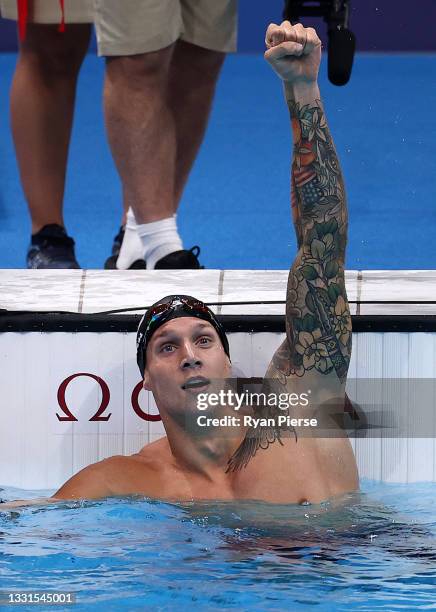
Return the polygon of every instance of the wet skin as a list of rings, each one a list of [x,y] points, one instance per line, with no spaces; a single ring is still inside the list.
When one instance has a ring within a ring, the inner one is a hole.
[[[275,444],[255,455],[246,468],[233,472],[226,471],[228,461],[243,440],[247,429],[241,428],[231,436],[214,426],[200,436],[185,430],[185,414],[197,412],[197,393],[210,391],[211,385],[207,381],[221,380],[231,376],[231,364],[213,327],[208,323],[195,318],[184,317],[166,322],[153,336],[148,346],[144,388],[153,392],[167,433],[166,437],[146,446],[138,453],[130,457],[116,456],[85,469],[68,482],[55,494],[55,498],[94,497],[136,494],[171,500],[214,499],[256,499],[280,503],[297,503],[307,499],[316,502],[357,487],[357,479],[351,447],[345,438],[329,439],[300,438],[297,444],[294,436],[284,438],[281,444]],[[230,413],[223,406],[221,414]],[[193,379],[195,386],[188,386]],[[85,487],[88,494],[82,494]],[[203,381],[204,385],[196,386]]]

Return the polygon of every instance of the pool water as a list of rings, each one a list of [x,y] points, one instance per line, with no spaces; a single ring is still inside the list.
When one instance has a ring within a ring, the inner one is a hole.
[[[367,610],[413,610],[433,608],[436,604],[436,483],[392,485],[363,481],[360,492],[319,505],[274,505],[257,502],[203,502],[181,506],[140,498],[117,498],[88,502],[64,502],[50,506],[34,506],[2,512],[0,507],[0,591],[73,591],[76,595],[76,605],[49,607],[58,610],[141,610],[146,609],[165,610],[197,608],[203,610]],[[0,493],[2,499],[39,497],[42,493],[3,488]],[[19,606],[20,610],[35,610],[35,606]]]

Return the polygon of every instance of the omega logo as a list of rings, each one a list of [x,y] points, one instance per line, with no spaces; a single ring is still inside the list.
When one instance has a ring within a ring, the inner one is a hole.
[[[75,379],[81,377],[88,377],[96,381],[100,387],[102,395],[100,406],[95,413],[88,421],[106,422],[110,419],[111,413],[104,415],[105,412],[110,402],[110,389],[104,379],[94,374],[84,372],[80,372],[72,375],[63,380],[58,389],[57,396],[58,404],[63,413],[63,417],[56,412],[57,419],[62,422],[73,422],[78,420],[68,407],[66,400],[66,391],[70,383]],[[134,388],[131,395],[131,406],[138,417],[146,421],[161,421],[160,415],[150,414],[143,411],[139,404],[139,395],[142,389],[142,380]]]

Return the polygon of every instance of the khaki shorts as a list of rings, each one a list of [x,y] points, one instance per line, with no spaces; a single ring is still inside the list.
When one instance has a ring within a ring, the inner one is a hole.
[[[135,55],[160,50],[170,45],[180,38],[185,41],[209,49],[224,52],[236,51],[237,33],[237,0],[94,0],[95,20],[99,55],[110,56]]]
[[[29,0],[29,8],[28,21],[36,23],[49,24],[60,24],[62,14],[59,0]],[[65,23],[89,23],[93,22],[93,0],[65,0]],[[17,20],[17,0],[0,0],[0,13],[3,18]]]

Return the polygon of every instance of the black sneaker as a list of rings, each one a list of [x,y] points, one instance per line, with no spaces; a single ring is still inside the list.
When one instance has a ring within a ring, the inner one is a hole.
[[[112,247],[111,256],[107,258],[104,265],[104,269],[117,269],[116,264],[120,251],[122,243],[124,238],[125,230],[124,226],[121,226],[119,232],[114,238]],[[129,269],[146,269],[146,264],[143,259],[139,259],[132,263]]]
[[[75,257],[74,246],[74,240],[68,236],[64,228],[57,224],[47,224],[40,231],[31,236],[31,242],[27,254],[27,268],[32,269],[81,269]]]
[[[201,249],[197,246],[193,246],[190,250],[181,250],[173,252],[157,261],[155,265],[155,269],[202,269],[205,267],[200,265],[198,258]]]

